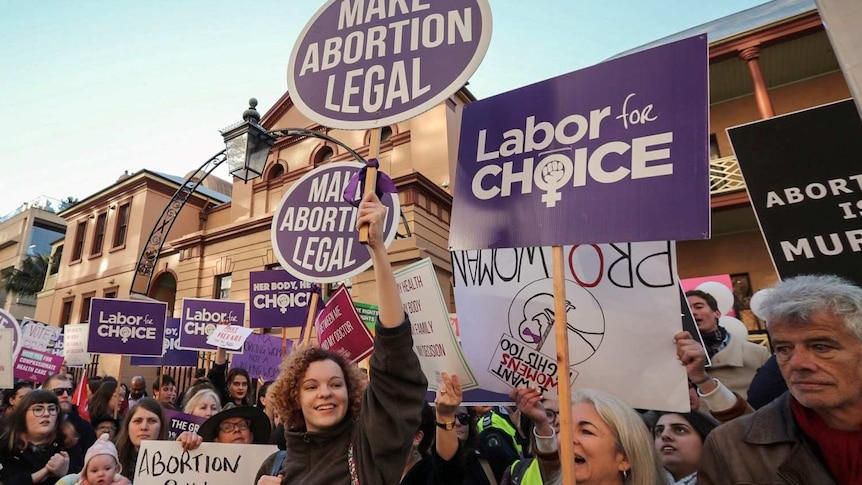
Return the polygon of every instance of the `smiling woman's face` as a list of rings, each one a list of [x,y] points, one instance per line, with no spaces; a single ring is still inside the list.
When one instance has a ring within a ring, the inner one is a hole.
[[[348,405],[348,391],[345,377],[341,368],[336,362],[329,359],[312,362],[308,367],[300,383],[299,400],[307,431],[319,431],[330,428],[341,422],[347,413]]]

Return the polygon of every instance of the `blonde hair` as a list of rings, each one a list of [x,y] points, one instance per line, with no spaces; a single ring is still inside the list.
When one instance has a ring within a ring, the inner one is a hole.
[[[222,408],[218,394],[211,388],[205,388],[197,391],[189,398],[184,407],[184,413],[191,414],[200,401],[207,397],[212,398],[216,406],[216,413],[220,412]]]
[[[625,455],[631,467],[624,481],[625,485],[653,485],[664,482],[664,472],[655,450],[653,440],[644,422],[636,412],[617,398],[604,392],[590,389],[581,389],[574,392],[572,396],[572,404],[584,403],[591,404],[599,415],[611,429],[614,435],[617,449]]]

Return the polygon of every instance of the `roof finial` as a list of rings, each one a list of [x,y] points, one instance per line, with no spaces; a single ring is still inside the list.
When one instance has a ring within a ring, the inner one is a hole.
[[[256,98],[249,98],[249,109],[245,110],[242,116],[245,121],[250,121],[257,124],[260,120],[260,115],[256,108],[258,101]]]

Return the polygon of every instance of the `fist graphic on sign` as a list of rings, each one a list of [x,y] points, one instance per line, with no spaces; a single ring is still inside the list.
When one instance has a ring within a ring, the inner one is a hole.
[[[561,198],[559,191],[572,177],[574,169],[572,160],[568,157],[561,153],[552,153],[541,160],[535,171],[534,182],[537,187],[546,192],[541,198],[547,207],[554,207]]]

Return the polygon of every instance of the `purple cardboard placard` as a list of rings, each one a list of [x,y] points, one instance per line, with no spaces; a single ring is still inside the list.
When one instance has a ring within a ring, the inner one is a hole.
[[[277,270],[255,271],[250,271],[250,289],[249,328],[301,327],[305,324],[308,312],[308,305],[311,299],[312,283],[301,281],[286,271],[277,268]]]
[[[319,343],[321,348],[328,349],[339,353],[352,362],[357,362],[368,356],[373,350],[373,338],[355,308],[346,287],[342,284],[339,288],[327,302],[324,308],[317,316],[315,323]]]
[[[55,355],[49,352],[44,352],[24,347],[20,351],[14,363],[14,377],[39,383],[43,382],[49,377],[59,372],[64,360],[62,356]]]
[[[162,302],[97,298],[92,298],[87,352],[95,353],[122,355],[162,356],[167,304]]]
[[[491,13],[487,0],[445,0],[401,2],[374,2],[367,0],[329,0],[310,20],[294,45],[288,68],[288,89],[291,99],[304,115],[325,126],[346,129],[366,129],[384,126],[409,119],[439,104],[466,84],[481,62],[489,46],[492,27]]]
[[[282,342],[280,338],[269,335],[255,333],[249,336],[243,347],[243,353],[232,357],[231,362],[231,368],[242,368],[248,371],[252,379],[262,378],[266,381],[275,380],[279,373],[279,369],[282,359]],[[287,339],[286,344],[287,354],[291,353],[293,341]]]
[[[271,242],[278,260],[285,270],[300,280],[318,283],[335,283],[362,272],[372,264],[369,252],[359,243],[356,222],[358,209],[343,200],[342,193],[352,175],[364,165],[358,162],[339,162],[323,165],[308,173],[292,184],[283,197],[273,216],[271,230]],[[385,219],[384,242],[388,248],[397,233],[400,210],[398,194],[385,193],[381,201],[389,209]]]
[[[183,350],[216,351],[217,347],[206,343],[208,337],[215,329],[217,325],[226,323],[243,326],[245,311],[245,303],[225,300],[188,298],[183,298],[179,338],[179,348]]]
[[[201,424],[206,421],[206,418],[201,417],[185,413],[177,410],[165,409],[164,411],[166,420],[169,422],[169,431],[168,440],[175,440],[183,431],[197,432]]]
[[[705,35],[656,47],[466,105],[462,121],[449,245],[451,250],[526,247],[573,244],[668,240],[707,239],[710,234],[707,43]]]
[[[166,366],[189,367],[195,367],[198,363],[198,356],[197,352],[178,349],[179,341],[180,318],[167,318],[164,343],[163,348],[165,353],[160,357],[131,357],[130,362],[132,366],[153,367]]]

